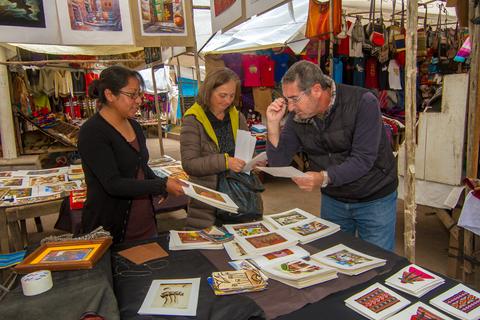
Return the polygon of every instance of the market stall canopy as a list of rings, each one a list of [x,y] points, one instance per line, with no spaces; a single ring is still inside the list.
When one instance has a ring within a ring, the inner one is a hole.
[[[305,47],[308,42],[304,35],[308,14],[308,0],[292,0],[291,3],[285,4],[261,15],[253,17],[249,20],[223,33],[218,32],[202,49],[201,53],[205,55],[212,54],[223,54],[237,52],[237,53],[277,47],[282,47],[288,45],[294,52],[298,53]],[[367,18],[369,13],[370,5],[370,0],[342,0],[342,6],[347,15],[355,16],[358,13]],[[428,23],[436,24],[439,10],[438,5],[443,1],[435,1],[427,3]],[[393,8],[393,1],[382,2],[382,10],[387,25],[391,16]],[[446,22],[456,22],[455,8],[447,8],[447,15],[442,14],[442,23]],[[401,11],[401,1],[398,1],[395,9],[397,19],[400,17],[399,11]],[[422,17],[426,11],[423,5],[419,7],[419,16]],[[377,4],[377,11],[381,10],[379,4]]]

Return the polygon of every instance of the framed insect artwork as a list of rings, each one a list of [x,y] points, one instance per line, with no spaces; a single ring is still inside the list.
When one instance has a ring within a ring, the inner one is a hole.
[[[200,278],[190,278],[188,279],[175,279],[153,280],[145,298],[138,312],[140,315],[172,315],[195,316],[197,308],[200,282]]]

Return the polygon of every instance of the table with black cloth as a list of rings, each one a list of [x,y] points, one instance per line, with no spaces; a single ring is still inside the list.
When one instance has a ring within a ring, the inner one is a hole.
[[[66,320],[78,320],[86,312],[94,312],[102,316],[106,319],[113,320],[120,319],[117,303],[113,290],[112,281],[110,251],[107,251],[104,255],[92,269],[69,271],[52,271],[53,286],[49,291],[35,296],[27,296],[23,295],[20,281],[21,275],[18,276],[13,288],[0,303],[0,319],[32,320],[30,319],[43,320],[59,319]]]
[[[330,236],[315,241],[304,246],[309,252],[314,253],[340,243],[367,254],[386,259],[387,263],[384,267],[380,267],[368,272],[375,272],[367,280],[347,288],[337,285],[342,282],[337,279],[300,290],[284,285],[270,278],[267,290],[259,292],[226,296],[215,296],[206,279],[213,271],[222,270],[232,270],[227,264],[227,257],[220,263],[217,258],[226,256],[225,250],[203,250],[169,251],[169,257],[137,266],[118,255],[116,251],[128,248],[138,244],[145,243],[145,241],[119,245],[113,248],[112,259],[114,287],[122,319],[187,319],[187,317],[171,316],[142,316],[137,314],[150,286],[152,280],[201,277],[200,291],[196,319],[256,319],[271,318],[272,313],[263,308],[267,303],[275,309],[275,305],[280,305],[286,294],[279,294],[280,289],[284,290],[292,301],[306,295],[307,291],[313,292],[322,286],[335,292],[317,301],[299,306],[287,314],[275,315],[276,319],[318,319],[320,315],[322,319],[366,319],[344,305],[344,300],[366,288],[376,282],[383,284],[385,279],[409,264],[407,259],[390,252],[340,231]],[[449,289],[459,282],[446,278],[446,283],[425,295],[421,299],[396,291],[413,303],[420,300],[426,303],[432,298]],[[157,241],[164,249],[168,249],[168,235],[164,234],[159,236]],[[339,278],[355,283],[354,279],[362,275],[350,278],[339,274]]]

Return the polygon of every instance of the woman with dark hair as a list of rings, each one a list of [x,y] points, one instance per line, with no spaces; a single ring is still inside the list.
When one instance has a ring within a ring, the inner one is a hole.
[[[152,195],[162,195],[164,199],[168,193],[175,195],[183,194],[182,183],[175,179],[158,178],[147,165],[149,156],[141,126],[133,118],[143,100],[144,81],[139,73],[121,66],[112,66],[102,71],[98,80],[94,80],[89,87],[89,96],[98,100],[99,111],[82,125],[79,135],[78,146],[87,185],[87,198],[83,209],[82,222],[83,232],[89,232],[100,226],[111,232],[115,242],[121,242],[126,240],[147,239],[157,236],[156,223],[152,201]]]
[[[185,113],[181,131],[180,142],[182,166],[189,175],[192,182],[214,189],[217,189],[218,174],[230,170],[240,173],[246,163],[242,160],[234,157],[237,129],[248,130],[247,124],[244,115],[238,112],[233,103],[239,100],[240,86],[240,81],[237,75],[230,69],[224,67],[209,74],[200,88],[196,101]],[[215,209],[197,200],[191,199],[188,207],[187,228],[200,229],[212,226],[215,222]]]

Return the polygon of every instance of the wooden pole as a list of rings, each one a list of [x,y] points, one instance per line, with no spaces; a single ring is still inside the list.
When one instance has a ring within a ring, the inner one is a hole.
[[[333,14],[334,10],[334,1],[330,0],[329,7],[329,25],[330,37],[328,54],[329,60],[329,66],[330,66],[329,70],[329,74],[333,79],[333,71],[334,67],[333,62],[333,57],[334,37]],[[319,41],[319,45],[320,47],[320,43]]]
[[[406,154],[406,168],[404,186],[405,193],[404,200],[404,219],[405,223],[404,234],[404,250],[405,256],[410,262],[415,263],[415,234],[416,214],[415,191],[415,144],[416,100],[416,81],[417,73],[416,62],[417,40],[417,32],[418,0],[409,0],[407,3],[407,18],[406,41],[405,92],[405,118]]]
[[[8,71],[6,66],[0,64],[0,132],[2,152],[4,159],[12,159],[17,158],[17,154],[14,125],[11,98],[10,100],[9,80]],[[6,61],[6,49],[0,46],[0,61]]]
[[[154,93],[154,99],[155,107],[157,115],[157,129],[159,142],[160,152],[160,156],[163,157],[164,155],[163,137],[162,133],[161,120],[161,115],[158,98],[157,88],[155,74],[155,68],[153,65],[151,68],[152,78]]]
[[[480,135],[480,102],[478,86],[480,82],[480,47],[479,43],[480,39],[480,26],[470,22],[469,27],[472,46],[469,80],[468,114],[467,137],[467,150],[466,173],[467,177],[474,178],[478,177],[478,166]],[[469,231],[465,230],[464,235],[464,240],[463,251],[465,257],[472,257],[474,249],[474,235]],[[474,270],[472,263],[468,260],[464,258],[462,280],[466,283],[472,283]],[[480,15],[480,7],[474,8],[474,1],[470,1],[469,14],[469,20]]]

